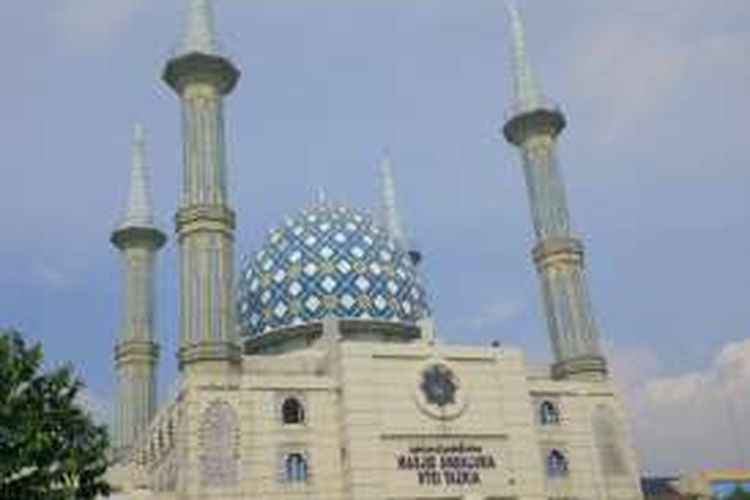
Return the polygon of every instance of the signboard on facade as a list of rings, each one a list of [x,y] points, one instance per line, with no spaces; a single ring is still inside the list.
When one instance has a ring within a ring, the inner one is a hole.
[[[460,442],[456,443],[421,445],[411,446],[395,456],[395,465],[398,470],[412,472],[414,480],[419,486],[444,486],[479,485],[483,483],[483,475],[498,468],[499,457],[494,453],[477,444]]]

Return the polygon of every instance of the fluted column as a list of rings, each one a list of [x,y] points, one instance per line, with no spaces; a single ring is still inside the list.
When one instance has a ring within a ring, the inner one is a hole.
[[[115,349],[115,364],[117,376],[117,399],[113,441],[115,452],[119,453],[127,449],[149,425],[157,409],[156,373],[159,350],[155,337],[155,294],[154,287],[156,254],[166,241],[165,235],[153,225],[148,194],[144,161],[144,142],[141,128],[137,126],[130,194],[125,219],[111,237],[112,244],[120,250],[123,270],[123,311],[119,337]]]
[[[561,178],[556,154],[557,138],[567,124],[562,111],[542,100],[526,54],[526,44],[523,26],[519,12],[511,5],[510,11],[514,35],[514,59],[516,98],[513,115],[504,126],[504,135],[508,141],[519,148],[523,166],[536,242],[532,254],[540,279],[546,320],[555,358],[554,373],[556,377],[588,377],[606,375],[606,363],[600,349],[599,336],[590,304],[584,270],[584,246],[572,233],[564,186]]]
[[[541,108],[515,115],[505,126],[505,137],[513,144],[520,148],[535,233],[537,241],[532,253],[540,278],[546,319],[556,361],[555,371],[558,376],[580,375],[606,372],[606,364],[600,350],[598,334],[590,304],[584,272],[584,248],[582,242],[572,235],[563,185],[560,176],[556,158],[556,138],[566,123],[560,110]]]
[[[239,72],[231,61],[217,54],[207,2],[198,0],[192,4],[183,52],[168,62],[163,77],[180,98],[182,110],[183,156],[184,165],[182,203],[175,217],[180,259],[180,344],[178,355],[181,368],[188,370],[195,366],[204,366],[231,367],[240,362],[240,350],[235,318],[234,265],[234,238],[235,216],[228,203],[227,190],[223,108],[223,97],[231,92],[239,77]]]

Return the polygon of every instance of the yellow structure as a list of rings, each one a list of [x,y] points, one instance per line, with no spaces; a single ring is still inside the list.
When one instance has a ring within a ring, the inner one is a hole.
[[[717,469],[715,470],[709,470],[683,476],[678,480],[677,489],[682,493],[686,495],[697,495],[701,498],[712,499],[717,498],[721,499],[730,494],[738,487],[750,493],[750,470],[734,469]]]

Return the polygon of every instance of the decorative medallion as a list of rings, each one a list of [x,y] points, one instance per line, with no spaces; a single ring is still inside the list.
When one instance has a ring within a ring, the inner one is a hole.
[[[442,420],[449,420],[457,418],[463,413],[467,406],[466,391],[462,390],[460,382],[455,372],[444,363],[433,361],[419,372],[418,384],[415,392],[418,407],[430,417]]]
[[[455,377],[451,370],[445,366],[441,365],[432,365],[423,372],[421,387],[427,402],[442,408],[449,405],[456,404],[456,394],[458,387]]]

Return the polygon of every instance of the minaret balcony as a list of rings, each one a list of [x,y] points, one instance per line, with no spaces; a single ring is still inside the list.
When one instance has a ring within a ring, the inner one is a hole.
[[[563,238],[551,238],[541,241],[533,248],[532,253],[534,261],[539,269],[558,264],[568,264],[583,267],[584,251],[583,243],[579,240],[571,237],[565,237]]]
[[[128,340],[118,344],[115,348],[115,361],[117,366],[128,363],[138,361],[154,364],[158,358],[160,349],[158,345],[154,342],[146,340]]]
[[[166,235],[158,229],[153,227],[126,226],[118,229],[113,232],[110,239],[111,243],[120,250],[136,247],[146,247],[154,251],[159,250],[166,242]]]
[[[180,209],[175,216],[175,227],[178,234],[182,237],[192,233],[204,231],[217,232],[223,233],[228,237],[233,238],[233,231],[236,226],[236,216],[233,210],[223,205],[192,205]]]
[[[231,92],[237,84],[241,74],[238,68],[228,59],[219,55],[208,54],[197,52],[193,52],[177,56],[168,62],[163,73],[163,80],[180,94],[185,85],[193,83],[204,83],[216,86],[221,94],[225,95]]]
[[[560,134],[566,125],[566,120],[564,115],[560,108],[553,103],[547,102],[542,102],[536,107],[529,109],[525,107],[519,107],[515,109],[503,128],[503,133],[506,139],[511,143],[517,146],[521,146],[531,137],[548,135],[547,136],[555,137]]]
[[[600,356],[584,356],[579,358],[569,359],[555,363],[552,368],[552,375],[554,379],[565,379],[573,377],[579,380],[600,380],[607,377],[608,372],[607,363],[604,357]]]

